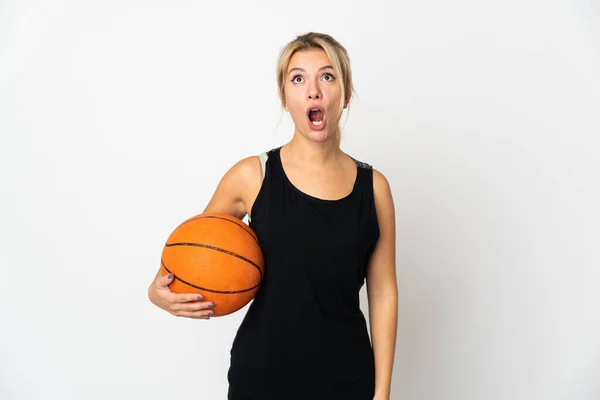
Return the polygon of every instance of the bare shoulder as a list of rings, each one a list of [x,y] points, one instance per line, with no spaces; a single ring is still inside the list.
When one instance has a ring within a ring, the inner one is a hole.
[[[391,196],[391,188],[389,182],[383,173],[373,168],[373,186],[376,197],[384,197]]]
[[[260,160],[258,156],[251,156],[242,159],[235,163],[222,177],[211,199],[203,212],[221,212],[229,214],[241,219],[247,214],[249,209],[248,203],[259,190],[262,183],[262,173]]]
[[[257,197],[263,182],[264,173],[259,156],[253,156],[242,159],[239,163],[240,172],[239,173],[243,183],[241,184],[243,189],[242,198],[245,210],[248,215],[251,213],[252,207]]]
[[[258,156],[249,156],[238,161],[232,168],[232,172],[241,183],[248,183],[251,185],[256,182],[260,183],[262,180],[262,173],[260,160]]]
[[[373,186],[375,206],[380,226],[383,229],[387,229],[388,221],[393,221],[395,218],[395,208],[390,185],[388,179],[379,171],[373,168]]]

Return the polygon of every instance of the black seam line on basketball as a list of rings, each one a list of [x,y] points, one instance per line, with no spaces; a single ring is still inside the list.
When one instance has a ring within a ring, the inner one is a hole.
[[[247,292],[255,289],[260,286],[260,283],[250,288],[242,290],[232,291],[223,291],[211,289],[206,288],[198,286],[179,278],[173,274],[175,279],[187,285],[196,289],[202,290],[213,293],[224,294],[235,294]],[[163,267],[168,273],[172,274],[173,272],[166,266],[164,262],[161,257],[161,263]]]
[[[243,229],[246,233],[250,235],[255,242],[260,245],[260,244],[257,239],[240,224],[234,221],[232,221],[226,218],[214,216],[200,216],[192,218],[190,220],[186,221],[180,225],[180,226],[198,219],[208,218],[217,219],[223,220],[234,224],[238,226]]]
[[[233,256],[246,262],[250,264],[257,269],[260,275],[261,280],[262,282],[263,276],[262,271],[260,267],[255,263],[251,260],[240,255],[236,253],[220,248],[204,244],[196,243],[192,243],[182,242],[180,243],[166,243],[164,247],[183,246],[191,246],[204,248],[221,252]]]

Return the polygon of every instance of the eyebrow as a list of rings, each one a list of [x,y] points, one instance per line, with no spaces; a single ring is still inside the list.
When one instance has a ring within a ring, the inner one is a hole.
[[[298,70],[304,72],[305,72],[305,70],[299,67],[294,67],[296,68],[293,68],[288,71],[288,75],[293,71]],[[331,65],[327,65],[327,66],[320,67],[318,71],[321,71],[325,69],[334,69]]]

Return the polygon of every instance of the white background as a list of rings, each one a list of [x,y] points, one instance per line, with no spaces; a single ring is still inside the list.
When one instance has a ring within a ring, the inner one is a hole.
[[[600,398],[600,164],[600,5],[588,1],[526,0],[494,1],[248,1],[226,2],[174,1],[0,1],[0,312],[0,399],[225,399],[230,345],[247,307],[231,316],[205,321],[176,318],[150,304],[146,289],[157,271],[163,243],[178,223],[202,211],[223,173],[238,160],[284,144],[294,131],[289,116],[280,114],[274,70],[279,50],[297,35],[311,30],[329,33],[349,49],[359,98],[353,104],[343,132],[342,149],[383,172],[391,183],[397,211],[397,268],[400,299],[398,336],[392,400],[596,400]],[[364,291],[361,308],[368,310]]]

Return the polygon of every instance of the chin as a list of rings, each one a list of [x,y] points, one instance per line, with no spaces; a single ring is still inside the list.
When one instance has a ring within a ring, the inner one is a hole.
[[[304,136],[314,142],[324,142],[330,139],[335,139],[336,134],[334,133],[336,132],[331,132],[325,126],[325,129],[321,130],[312,130],[309,126],[305,132]]]
[[[313,141],[318,142],[322,142],[326,141],[329,136],[329,132],[325,130],[321,131],[314,131],[310,130],[307,135],[310,140]]]

